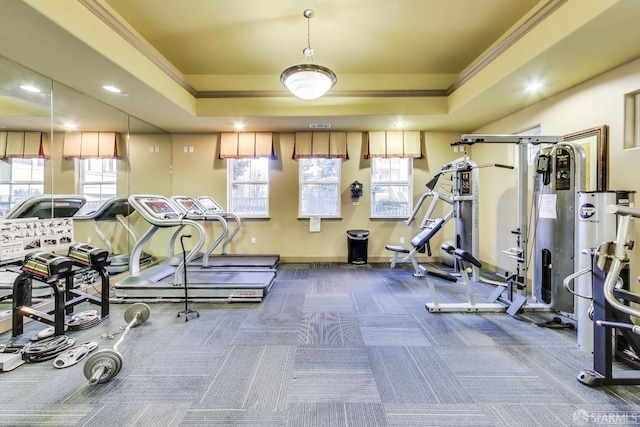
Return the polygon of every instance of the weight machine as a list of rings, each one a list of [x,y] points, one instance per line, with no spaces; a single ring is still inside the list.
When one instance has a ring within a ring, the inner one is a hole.
[[[517,197],[517,229],[511,232],[517,236],[516,246],[502,251],[516,261],[515,271],[508,275],[506,283],[491,283],[498,285],[489,298],[489,302],[499,303],[507,307],[507,313],[515,315],[525,308],[532,310],[548,310],[548,307],[542,304],[528,302],[527,291],[527,273],[528,269],[527,260],[529,238],[528,233],[528,158],[529,145],[550,144],[557,144],[563,141],[561,136],[532,136],[506,135],[476,134],[464,134],[460,141],[452,144],[452,146],[467,145],[473,145],[479,143],[492,143],[513,144],[517,146],[519,155],[518,162]]]
[[[535,224],[535,248],[534,295],[535,299],[548,305],[552,310],[572,316],[574,311],[574,295],[561,285],[564,279],[578,269],[576,224],[579,217],[578,192],[585,190],[586,176],[585,170],[586,162],[584,149],[575,143],[562,142],[552,146],[543,148],[536,157],[536,169],[533,205],[537,220]]]
[[[425,230],[435,228],[439,229],[451,219],[454,218],[455,247],[467,251],[477,259],[479,252],[479,247],[477,239],[479,222],[478,213],[478,205],[479,183],[478,170],[479,166],[466,155],[443,166],[433,179],[426,184],[429,190],[421,196],[409,217],[405,222],[408,226],[414,221],[423,204],[430,198],[431,199],[419,228]],[[440,201],[451,207],[441,218],[434,218],[433,213]],[[475,281],[479,275],[478,267],[473,266],[472,276]]]

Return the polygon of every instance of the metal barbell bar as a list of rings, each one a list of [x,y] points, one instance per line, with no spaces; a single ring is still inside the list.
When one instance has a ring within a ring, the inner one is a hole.
[[[85,363],[83,371],[85,376],[89,381],[90,385],[108,382],[120,372],[123,362],[123,358],[118,349],[118,347],[130,329],[143,324],[150,317],[150,309],[148,305],[143,303],[134,303],[124,312],[124,317],[127,324],[119,340],[114,344],[113,349],[103,349],[93,354]]]

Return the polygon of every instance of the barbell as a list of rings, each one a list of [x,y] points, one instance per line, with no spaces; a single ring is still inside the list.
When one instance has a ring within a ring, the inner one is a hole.
[[[118,351],[118,347],[130,329],[143,324],[150,317],[150,309],[148,305],[143,303],[134,303],[124,312],[124,317],[127,324],[119,340],[114,344],[113,349],[106,349],[100,350],[93,354],[85,363],[83,371],[85,376],[89,381],[90,385],[108,382],[120,372],[123,362],[122,354]]]

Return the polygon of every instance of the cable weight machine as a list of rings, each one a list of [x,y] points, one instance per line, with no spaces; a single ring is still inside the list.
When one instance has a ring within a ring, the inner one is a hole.
[[[506,283],[498,283],[491,281],[491,283],[498,286],[489,298],[489,302],[499,303],[507,307],[507,313],[513,316],[525,309],[530,310],[549,310],[548,306],[534,302],[530,302],[527,293],[529,229],[528,218],[528,177],[529,173],[528,154],[530,145],[549,144],[559,144],[563,139],[559,136],[533,136],[477,134],[466,134],[462,136],[461,141],[453,143],[452,146],[471,145],[482,143],[515,144],[518,150],[517,209],[517,227],[512,232],[516,237],[516,246],[502,251],[516,262],[514,271],[508,275]]]

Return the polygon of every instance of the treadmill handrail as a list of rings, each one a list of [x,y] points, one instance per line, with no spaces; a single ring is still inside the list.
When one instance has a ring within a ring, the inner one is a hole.
[[[178,195],[180,196],[172,196],[170,198],[184,215],[186,218],[198,221],[219,221],[222,226],[222,232],[207,249],[203,257],[202,267],[208,267],[208,258],[222,241],[224,240],[228,232],[228,225],[226,220],[221,214],[209,212],[204,208],[194,199],[188,196]],[[181,229],[181,227],[172,234],[169,244],[169,255],[174,256],[173,250],[176,241]],[[188,209],[180,201],[181,199],[191,202],[198,210],[196,211]]]
[[[159,195],[136,194],[129,196],[129,202],[143,218],[152,225],[152,226],[134,246],[131,256],[130,265],[130,271],[131,275],[139,275],[140,259],[143,247],[155,232],[158,228],[181,227],[188,225],[194,228],[198,233],[198,240],[186,258],[186,265],[190,262],[203,247],[205,242],[205,229],[198,223],[181,215],[174,203],[167,198]],[[155,199],[166,204],[171,207],[177,216],[168,218],[155,216],[139,201],[144,199]],[[185,265],[184,259],[175,270],[176,285]]]
[[[236,224],[235,229],[230,233],[228,235],[226,239],[222,245],[221,252],[222,256],[227,254],[227,246],[230,242],[240,230],[242,223],[240,217],[232,212],[226,211],[212,198],[209,196],[198,196],[196,200],[199,206],[201,206],[205,212],[210,213],[214,213],[223,216],[226,220],[226,218],[230,218],[234,220]],[[215,210],[207,209],[205,205],[202,202],[202,200],[207,200],[211,201],[214,205],[220,208]]]

